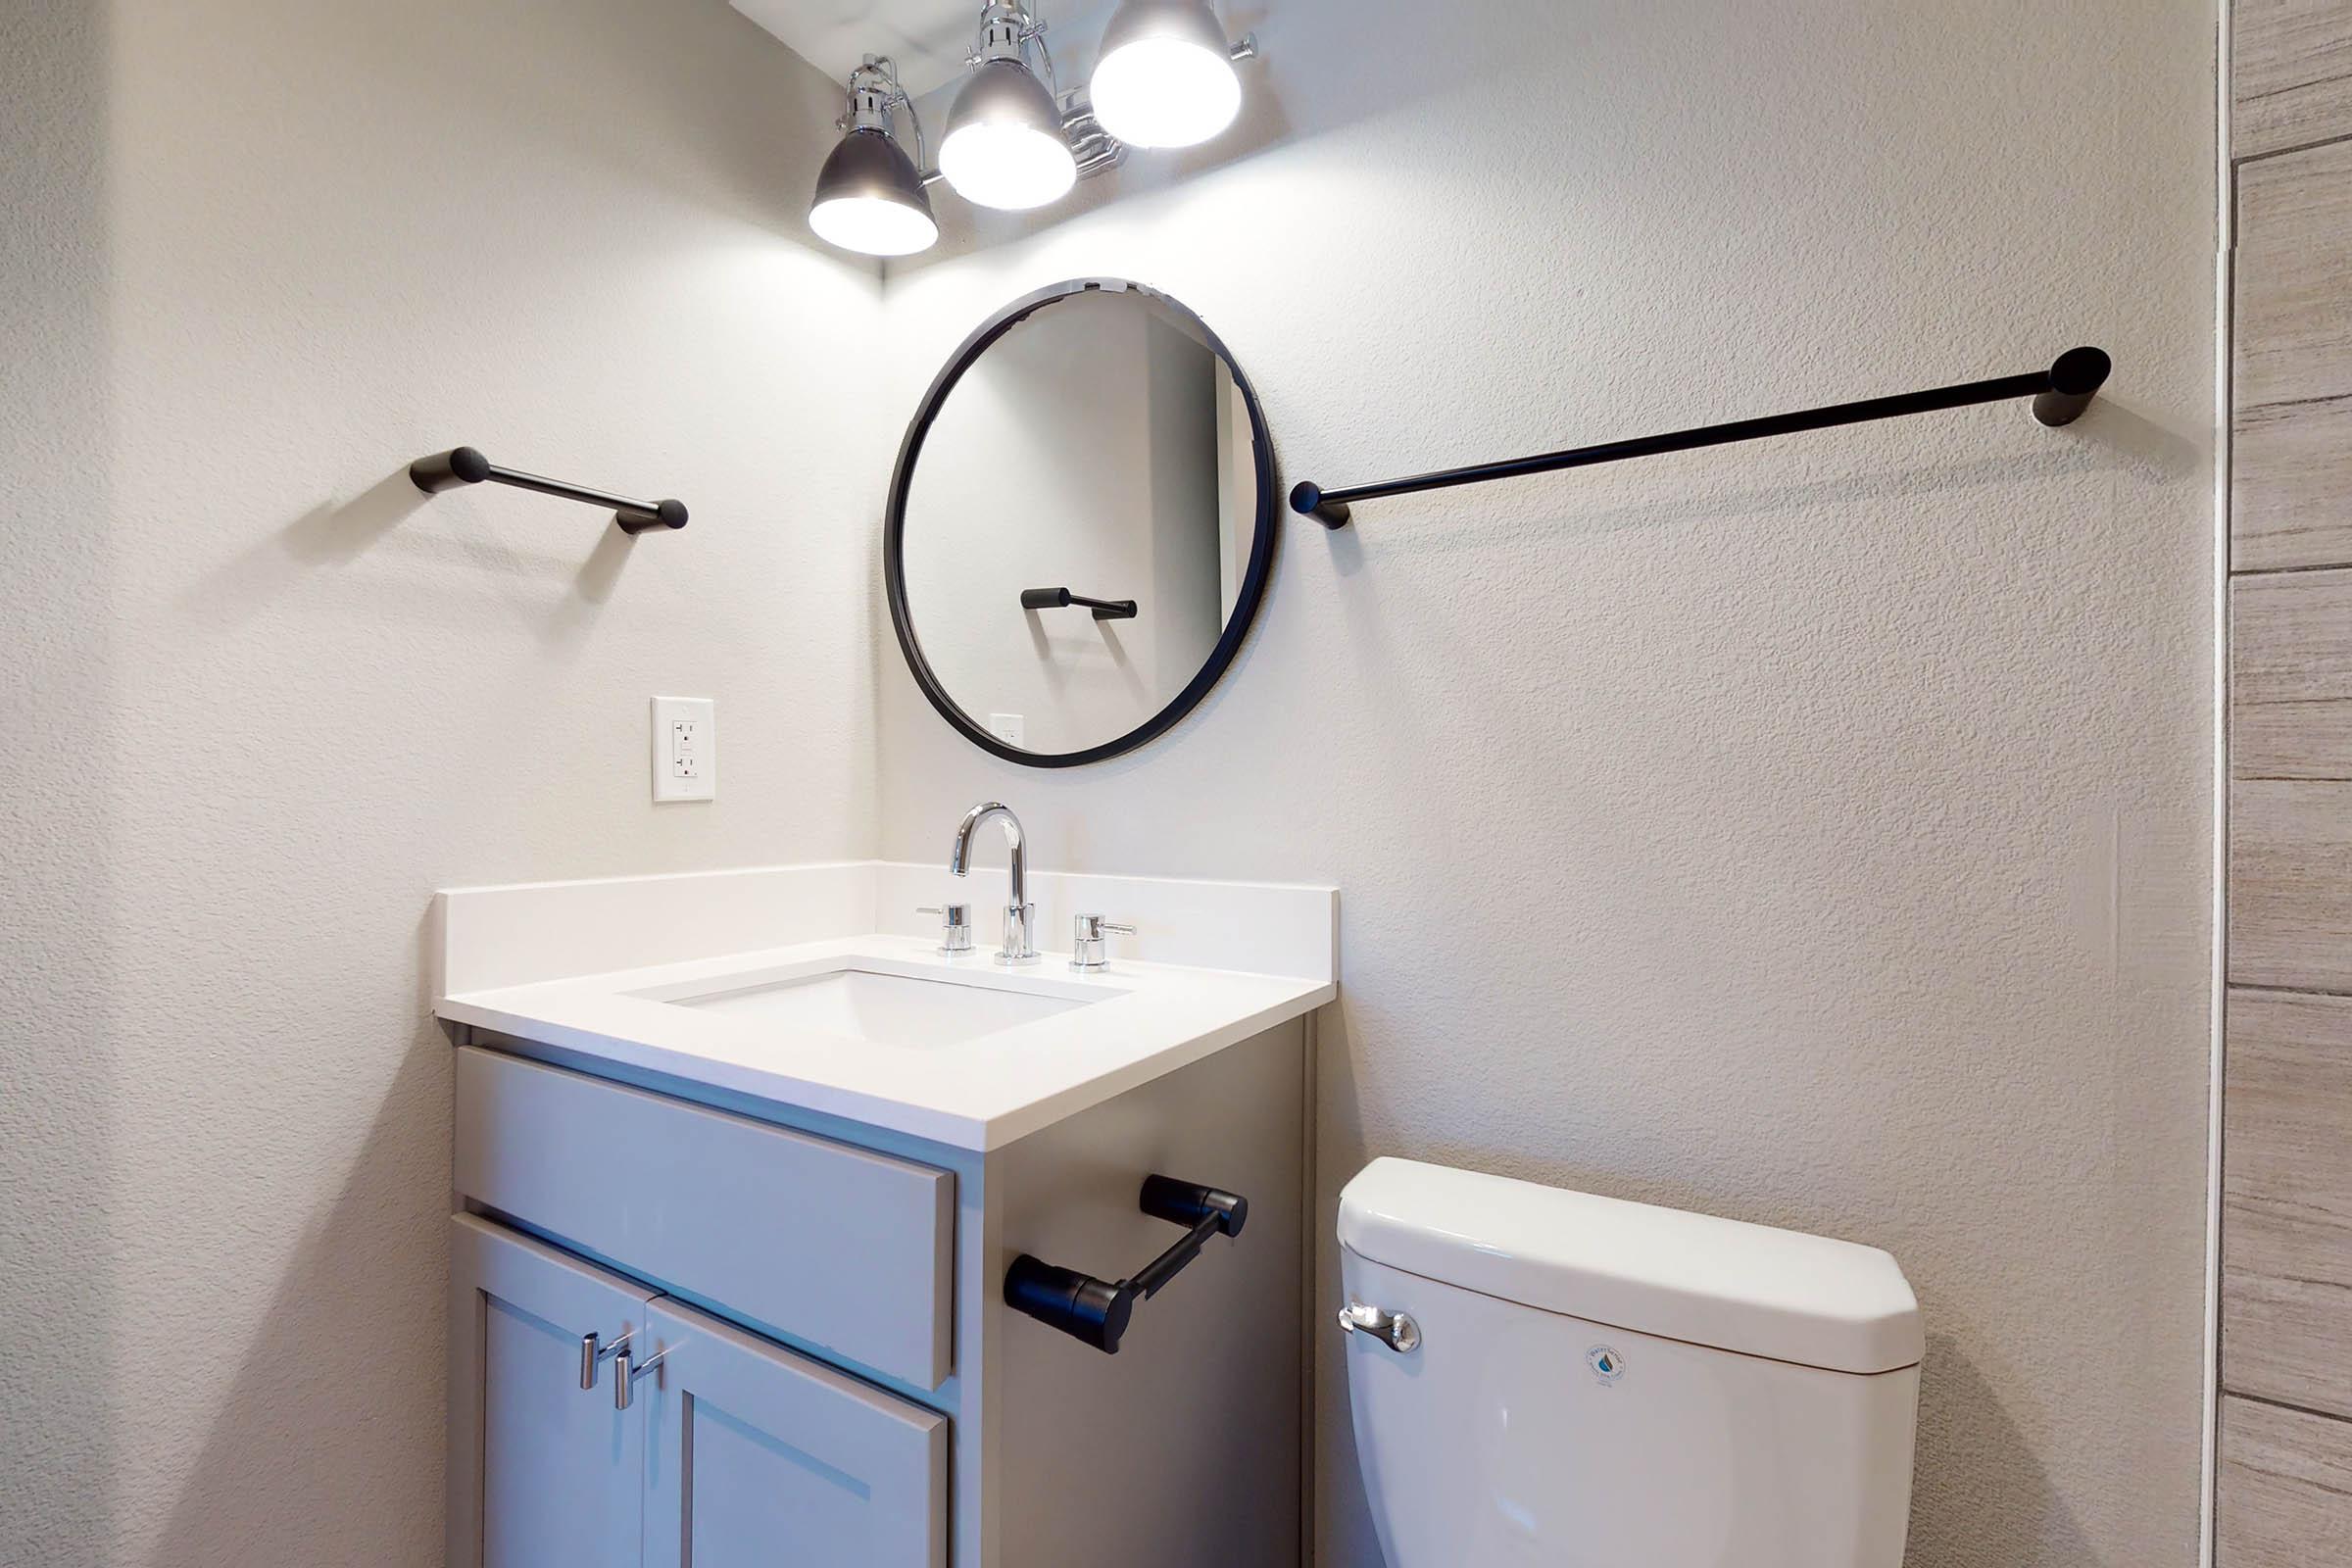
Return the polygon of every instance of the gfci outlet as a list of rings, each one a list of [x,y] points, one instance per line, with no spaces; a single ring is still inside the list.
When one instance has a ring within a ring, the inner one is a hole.
[[[709,801],[715,799],[716,747],[714,699],[656,697],[651,700],[652,792],[655,803]]]

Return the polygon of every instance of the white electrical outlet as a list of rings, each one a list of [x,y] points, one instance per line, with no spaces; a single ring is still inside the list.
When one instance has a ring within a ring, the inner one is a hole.
[[[1017,748],[1025,747],[1025,727],[1023,714],[996,712],[990,714],[988,725],[990,732],[1003,743]]]
[[[707,801],[715,799],[716,759],[715,703],[710,699],[654,697],[651,704],[653,800],[657,803]]]

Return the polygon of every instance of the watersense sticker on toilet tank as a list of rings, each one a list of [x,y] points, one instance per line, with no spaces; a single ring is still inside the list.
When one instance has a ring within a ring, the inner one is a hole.
[[[1601,1387],[1613,1387],[1622,1379],[1624,1372],[1624,1360],[1612,1347],[1596,1346],[1587,1351],[1587,1364]]]

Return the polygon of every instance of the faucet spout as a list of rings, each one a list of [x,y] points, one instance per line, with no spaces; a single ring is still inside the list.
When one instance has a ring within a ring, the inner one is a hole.
[[[965,814],[955,835],[947,869],[956,876],[969,875],[973,836],[983,824],[993,819],[999,821],[1005,835],[1009,860],[1009,880],[1004,948],[998,956],[998,962],[1007,964],[1034,962],[1039,956],[1034,945],[1034,910],[1026,892],[1025,836],[1017,816],[1003,803],[989,802],[978,805]]]

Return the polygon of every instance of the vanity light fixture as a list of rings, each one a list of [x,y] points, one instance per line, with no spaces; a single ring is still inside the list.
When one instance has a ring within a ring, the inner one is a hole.
[[[1242,99],[1235,63],[1257,55],[1254,35],[1231,43],[1206,0],[1126,0],[1111,17],[1102,42],[1102,57],[1089,88],[1061,91],[1041,22],[1023,0],[986,0],[967,75],[952,103],[937,171],[924,169],[923,129],[889,59],[873,56],[849,78],[850,111],[837,123],[846,134],[824,166],[810,212],[811,228],[831,243],[875,256],[907,255],[930,247],[938,232],[925,190],[942,180],[974,205],[1011,211],[1040,209],[1066,194],[1076,181],[1121,165],[1129,147],[1175,148],[1205,142],[1233,122]],[[908,161],[893,130],[893,113],[903,106],[914,127],[916,156]]]
[[[1146,148],[1181,148],[1205,142],[1225,129],[1238,114],[1242,93],[1226,33],[1205,0],[1125,0],[1106,25],[1090,88],[1094,110],[1106,132],[1128,145]]]
[[[903,256],[926,250],[937,240],[938,228],[917,164],[899,144],[893,128],[893,111],[904,106],[914,128],[918,156],[924,152],[921,124],[889,58],[872,56],[850,77],[848,109],[837,124],[845,134],[821,169],[809,213],[810,227],[822,238],[843,248],[873,256]]]
[[[1054,70],[1044,42],[1044,28],[1017,0],[995,0],[984,12],[978,49],[967,63],[971,74],[953,103],[940,158],[941,172],[957,193],[978,205],[1004,210],[1030,210],[1059,199],[1077,180],[1077,165],[1054,90],[1030,68],[1025,54],[1033,43],[1050,79]]]

